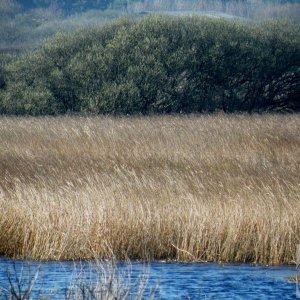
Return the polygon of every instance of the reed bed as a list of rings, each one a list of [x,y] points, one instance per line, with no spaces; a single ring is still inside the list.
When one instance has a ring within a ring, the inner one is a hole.
[[[237,262],[251,262],[268,264],[295,263],[295,249],[300,239],[300,115],[220,115],[211,116],[177,116],[120,118],[102,117],[67,117],[21,118],[13,117],[0,119],[0,254],[14,258],[51,259],[102,259],[109,258],[124,259]]]

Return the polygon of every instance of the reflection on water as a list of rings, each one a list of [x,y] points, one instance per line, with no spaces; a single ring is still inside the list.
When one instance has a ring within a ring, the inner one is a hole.
[[[93,284],[97,281],[102,283],[102,287],[109,283],[112,273],[115,272],[113,285],[127,291],[129,286],[131,295],[136,295],[142,288],[143,277],[148,279],[144,293],[144,298],[154,293],[156,299],[276,299],[296,299],[296,285],[285,279],[289,276],[296,275],[296,266],[279,266],[271,267],[242,264],[225,264],[225,265],[209,263],[170,263],[156,262],[144,264],[135,261],[130,264],[118,263],[115,268],[111,263],[102,263],[100,267],[90,262],[42,262],[14,261],[0,257],[0,287],[9,290],[9,278],[16,287],[18,279],[23,285],[23,289],[27,288],[31,278],[38,272],[38,277],[34,285],[31,299],[35,299],[38,295],[52,295],[51,299],[64,299],[69,289],[75,285],[80,286],[83,282]],[[102,289],[99,284],[98,289]]]

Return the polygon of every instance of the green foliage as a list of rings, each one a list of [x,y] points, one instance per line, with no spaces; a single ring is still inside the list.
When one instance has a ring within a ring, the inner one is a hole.
[[[0,53],[0,114],[2,114],[5,112],[3,104],[4,92],[4,91],[6,84],[6,79],[5,77],[6,73],[5,71],[6,65],[14,59],[15,59],[15,55],[7,53]]]
[[[300,25],[284,22],[269,22],[262,25],[198,17],[172,18],[153,16],[137,21],[122,19],[112,24],[97,28],[83,30],[72,33],[57,34],[54,38],[49,40],[39,49],[9,64],[6,68],[5,90],[2,96],[2,110],[8,113],[25,114],[59,114],[69,112],[86,112],[112,114],[127,114],[212,112],[222,110],[226,112],[242,111],[291,110],[299,110],[300,44]]]

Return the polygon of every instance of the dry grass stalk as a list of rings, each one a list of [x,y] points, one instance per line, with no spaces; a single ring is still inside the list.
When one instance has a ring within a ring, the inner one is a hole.
[[[119,119],[100,117],[87,118],[79,117],[45,118],[0,118],[0,254],[16,258],[52,259],[105,258],[114,256],[119,259],[162,259],[269,263],[292,263],[295,259],[295,245],[300,242],[300,115],[229,116],[218,115],[214,116],[124,118]]]

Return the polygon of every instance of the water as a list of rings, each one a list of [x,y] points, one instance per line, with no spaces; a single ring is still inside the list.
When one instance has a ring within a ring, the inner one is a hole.
[[[103,263],[101,267],[92,262],[42,262],[14,261],[0,257],[0,287],[6,289],[10,288],[9,279],[17,288],[17,280],[21,282],[23,292],[27,287],[39,268],[38,276],[32,290],[30,299],[35,299],[44,295],[51,295],[51,299],[64,299],[71,287],[83,287],[82,283],[87,283],[96,285],[96,281],[101,281],[103,286],[107,287],[111,273],[115,271],[113,285],[116,290],[126,291],[130,288],[131,295],[136,295],[142,288],[143,277],[147,279],[146,286],[143,294],[145,299],[152,293],[155,299],[296,299],[296,284],[288,281],[285,277],[297,275],[295,266],[258,266],[246,264],[227,264],[223,265],[211,263],[172,263],[154,262],[147,264],[136,262],[129,264],[119,263],[115,266],[108,262]],[[5,291],[1,291],[0,299],[5,299]],[[102,288],[98,285],[98,291]]]

